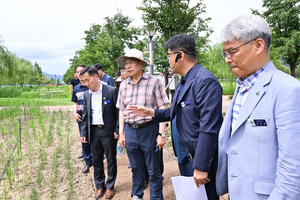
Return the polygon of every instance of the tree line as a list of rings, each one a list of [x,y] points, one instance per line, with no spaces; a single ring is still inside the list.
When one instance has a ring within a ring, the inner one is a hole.
[[[110,75],[116,78],[118,77],[118,67],[116,60],[120,55],[124,55],[126,49],[135,48],[142,51],[146,60],[150,57],[147,49],[148,37],[143,30],[148,29],[153,29],[156,31],[155,36],[154,65],[156,71],[166,70],[170,71],[165,49],[164,44],[169,38],[180,33],[192,34],[196,40],[198,62],[204,66],[218,78],[223,79],[235,79],[231,73],[230,69],[220,55],[222,48],[221,44],[208,45],[210,42],[209,37],[213,31],[209,24],[211,18],[202,18],[200,15],[206,12],[206,5],[200,0],[193,6],[190,5],[190,0],[178,0],[174,1],[164,0],[142,0],[140,5],[136,9],[143,12],[141,18],[146,25],[142,27],[136,27],[132,26],[133,19],[123,15],[121,10],[117,10],[116,14],[112,17],[104,17],[104,24],[91,24],[89,29],[84,31],[85,35],[84,40],[85,44],[82,48],[76,51],[74,56],[70,60],[70,66],[64,75],[63,81],[67,83],[72,79],[75,71],[75,67],[80,64],[87,65],[93,65],[97,63],[101,63],[105,72]],[[259,15],[266,19],[270,26],[273,36],[270,57],[277,68],[296,77],[300,77],[299,57],[300,55],[300,0],[263,0],[263,7],[265,11],[251,10],[253,14]],[[41,72],[41,70],[37,63],[31,64],[28,60],[20,58],[16,55],[9,52],[0,39],[0,67],[4,75],[0,82],[0,84],[8,84],[41,83],[46,81]]]
[[[162,0],[143,0],[137,10],[143,11],[142,19],[147,26],[141,27],[136,27],[130,26],[133,20],[128,17],[123,15],[121,11],[117,9],[117,14],[112,17],[104,17],[105,22],[103,25],[95,24],[91,24],[90,29],[85,31],[85,46],[81,49],[75,52],[74,57],[70,61],[70,67],[64,76],[64,81],[67,82],[73,78],[74,69],[79,64],[92,65],[96,63],[101,63],[104,67],[105,72],[116,78],[118,77],[118,67],[116,62],[116,58],[124,54],[125,48],[136,48],[142,51],[148,60],[147,42],[149,41],[143,30],[148,29],[156,29],[155,39],[154,64],[156,71],[168,69],[169,65],[164,47],[164,43],[171,37],[180,33],[186,33],[195,36],[196,42],[198,49],[197,56],[198,62],[204,66],[214,74],[217,78],[224,79],[235,79],[228,66],[220,55],[222,48],[222,44],[209,45],[209,37],[213,31],[209,26],[210,18],[200,18],[201,14],[206,12],[206,6],[201,0],[194,6],[190,6],[190,0],[178,0],[174,1]],[[264,12],[251,9],[252,13],[264,17],[269,24],[273,34],[273,41],[271,45],[271,59],[277,68],[294,76],[300,77],[299,59],[300,53],[300,0],[263,0],[263,8],[267,9]]]
[[[0,35],[0,68],[2,76],[0,80],[0,86],[5,85],[19,85],[23,88],[24,84],[37,85],[54,83],[57,81],[52,78],[52,80],[47,79],[43,73],[41,68],[37,62],[34,63],[34,64],[30,61],[23,58],[18,57],[17,55],[9,51],[7,47],[4,45],[4,41]]]

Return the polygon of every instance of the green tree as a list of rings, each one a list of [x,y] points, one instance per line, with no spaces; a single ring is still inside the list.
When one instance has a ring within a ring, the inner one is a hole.
[[[208,18],[204,19],[200,17],[201,13],[206,13],[206,6],[203,2],[203,0],[199,0],[199,1],[195,6],[191,7],[190,4],[190,0],[177,0],[173,1],[167,0],[142,0],[142,6],[138,7],[137,9],[143,12],[142,18],[147,28],[154,29],[157,31],[158,35],[156,38],[156,48],[154,52],[154,62],[157,70],[161,70],[169,66],[163,46],[166,41],[171,37],[176,35],[180,33],[184,33],[193,35],[196,40],[196,44],[199,52],[198,57],[201,55],[200,51],[205,51],[208,47],[209,38],[208,38],[213,31],[208,27],[208,23],[212,18]]]
[[[0,81],[0,86],[6,83],[5,79],[7,79],[8,75],[8,70],[6,66],[5,68],[5,60],[7,57],[7,48],[4,46],[3,41],[0,35],[0,64],[1,76],[2,74]]]
[[[83,39],[85,40],[86,44],[83,49],[78,51],[79,58],[73,60],[72,64],[78,60],[86,65],[93,65],[97,63],[101,63],[105,72],[106,73],[115,77],[116,79],[118,76],[118,66],[116,60],[119,56],[124,54],[124,48],[131,48],[137,46],[141,46],[142,41],[140,41],[138,37],[141,33],[141,29],[130,26],[133,20],[128,17],[123,15],[121,11],[118,10],[114,17],[104,17],[105,22],[103,26],[96,24],[92,24],[89,30],[85,31],[86,36]]]
[[[30,61],[23,58],[18,58],[16,55],[16,61],[14,67],[14,74],[13,79],[16,80],[16,83],[20,84],[21,88],[23,88],[23,85],[26,83],[28,83],[31,76],[34,76],[33,67],[32,63]]]
[[[70,67],[63,76],[63,80],[65,83],[69,83],[74,76],[76,66],[80,65],[80,64],[84,62],[80,61],[79,55],[78,51],[76,51],[74,57],[71,59],[69,59],[70,63]]]
[[[43,83],[45,83],[45,76],[42,72],[42,70],[38,63],[36,62],[35,62],[33,71],[34,77],[33,75],[34,79],[34,83],[36,83],[38,88],[38,97],[39,99],[40,91],[40,85]]]
[[[10,52],[8,50],[6,46],[4,46],[4,43],[2,39],[2,36],[0,35],[0,69],[4,71],[1,71],[6,73],[4,74],[2,73],[3,77],[5,75],[6,80],[7,79],[12,77],[13,73],[13,68],[15,59],[14,58],[14,54],[13,54]],[[2,80],[1,83],[3,80],[2,78]]]
[[[106,25],[105,23],[104,27],[107,33],[109,33],[110,45],[108,46],[103,46],[103,49],[105,49],[104,54],[106,54],[106,57],[111,58],[107,61],[110,62],[110,65],[114,66],[114,77],[117,78],[118,76],[119,69],[117,68],[119,67],[117,63],[116,64],[116,60],[120,55],[124,54],[124,50],[126,47],[131,48],[133,48],[136,43],[140,44],[141,42],[138,38],[138,37],[141,33],[141,29],[133,27],[130,27],[131,22],[132,24],[133,19],[131,19],[127,16],[123,16],[121,11],[118,10],[116,15],[113,15],[115,16],[111,18],[109,17],[105,17]],[[100,40],[100,44],[98,43],[100,45],[106,44]],[[106,47],[111,47],[109,48]]]
[[[263,0],[263,7],[267,9],[263,13],[256,10],[251,9],[253,14],[259,15],[266,19],[269,24],[272,31],[272,36],[273,40],[271,45],[271,49],[275,51],[279,58],[289,65],[291,73],[291,75],[295,77],[295,71],[296,67],[299,63],[300,49],[300,19],[299,15],[300,11],[300,0]]]
[[[201,55],[201,58],[206,58],[201,60],[201,64],[207,69],[211,72],[219,79],[233,80],[236,79],[236,78],[231,71],[230,68],[226,62],[225,64],[225,61],[220,54],[220,53],[223,49],[222,48],[222,44],[220,43],[218,43],[209,48],[209,50],[205,52]]]
[[[52,77],[51,76],[50,83],[51,84],[52,84],[56,83],[56,80]]]

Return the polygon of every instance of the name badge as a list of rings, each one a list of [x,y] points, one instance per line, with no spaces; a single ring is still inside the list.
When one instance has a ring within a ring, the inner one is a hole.
[[[105,105],[111,103],[111,100],[108,100],[104,102]]]
[[[190,100],[188,99],[183,102],[181,102],[181,106],[184,107],[190,105]]]
[[[267,126],[266,120],[264,119],[250,119],[248,120],[251,126]]]

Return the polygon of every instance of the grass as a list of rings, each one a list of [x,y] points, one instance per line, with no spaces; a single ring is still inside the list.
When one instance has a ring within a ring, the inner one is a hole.
[[[232,81],[230,80],[226,81],[220,81],[220,83],[222,87],[223,91],[223,95],[228,95],[233,96],[236,86],[236,84],[235,80]]]
[[[59,98],[47,99],[37,98],[33,99],[21,98],[0,98],[0,107],[7,106],[21,106],[30,104],[30,105],[49,106],[56,106],[69,105],[73,105],[73,102],[71,102],[71,97],[69,98]]]
[[[37,87],[32,87],[32,86],[20,88],[21,87],[0,87],[0,106],[26,106],[30,105],[45,106],[52,106],[69,105],[73,105],[73,102],[71,102],[71,96],[72,96],[69,92],[69,85],[55,87],[45,86],[41,86],[39,92]]]

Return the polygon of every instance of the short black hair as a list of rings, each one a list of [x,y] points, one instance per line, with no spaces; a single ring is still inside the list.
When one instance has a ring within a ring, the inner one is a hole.
[[[195,37],[191,35],[183,34],[178,34],[169,39],[164,45],[165,50],[168,51],[169,49],[174,52],[177,52],[182,51],[186,54],[188,54],[188,57],[192,57],[197,59],[197,57],[196,52],[197,54],[196,48]]]
[[[98,73],[98,71],[96,67],[92,66],[86,66],[80,73],[80,75],[82,75],[87,72],[89,75],[90,76],[94,76],[96,74],[98,76],[99,76]]]
[[[98,64],[92,65],[96,68],[98,69],[96,70],[101,70],[99,69],[103,70],[102,65],[100,63],[96,63]]]
[[[87,66],[83,65],[79,65],[75,67],[75,72],[74,72],[75,74],[78,67],[82,67],[85,68]]]
[[[119,66],[119,70],[124,69],[126,68],[123,66]]]

